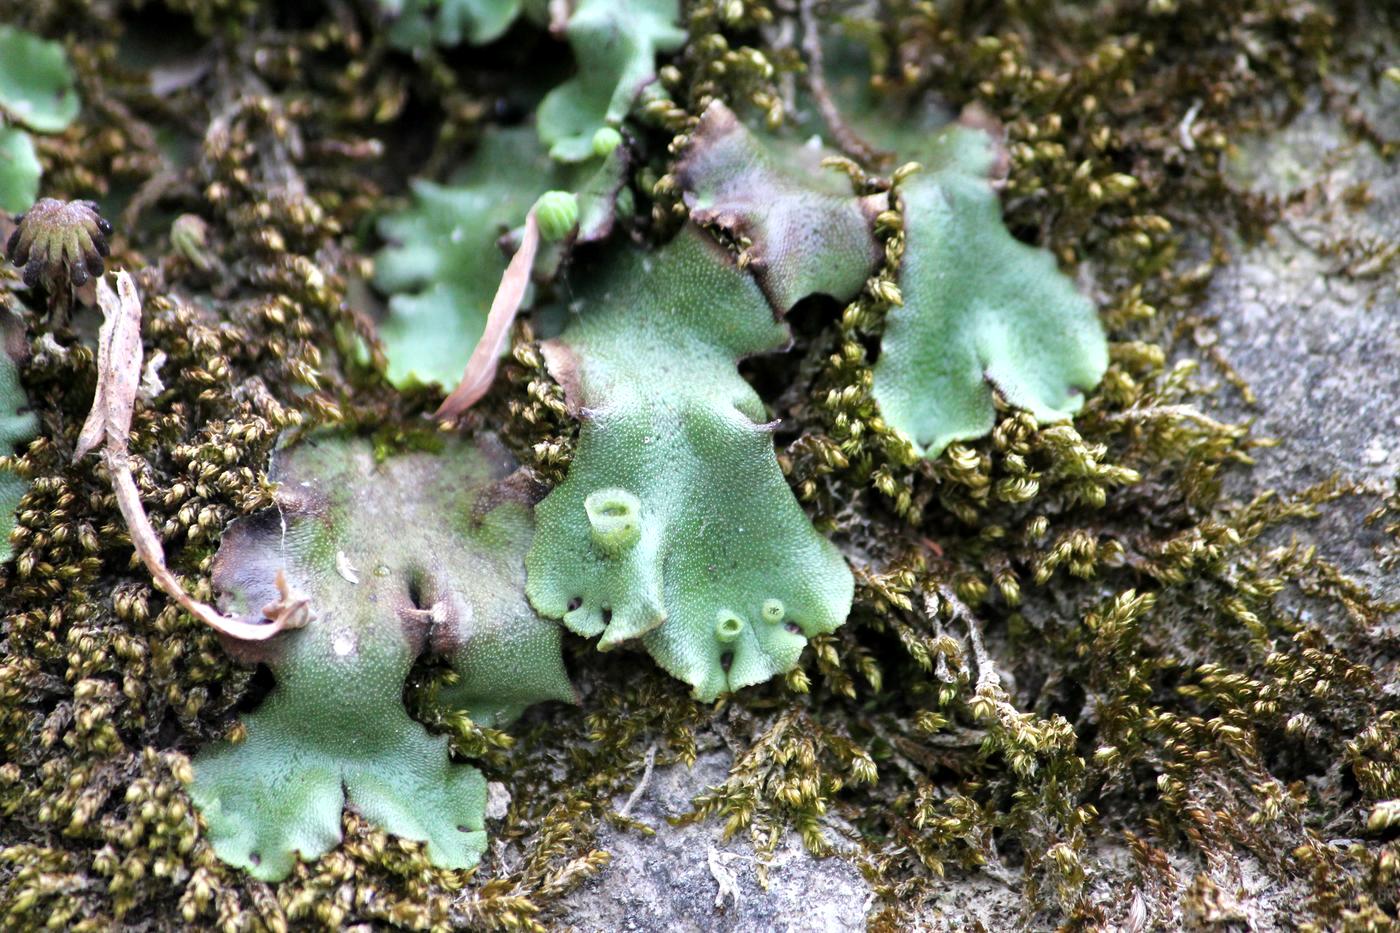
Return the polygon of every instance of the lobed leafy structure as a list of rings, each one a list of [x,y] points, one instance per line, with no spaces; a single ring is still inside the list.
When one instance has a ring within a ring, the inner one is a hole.
[[[245,717],[246,736],[207,748],[195,758],[191,795],[203,813],[216,854],[265,881],[284,878],[299,858],[316,859],[341,840],[341,810],[347,800],[369,822],[405,839],[425,840],[432,863],[449,868],[472,867],[484,849],[485,782],[478,770],[449,760],[447,736],[432,736],[405,711],[402,692],[411,665],[424,651],[446,658],[459,679],[440,693],[441,701],[484,727],[507,723],[533,701],[575,698],[561,661],[559,628],[533,614],[523,595],[523,555],[532,527],[528,498],[507,478],[514,463],[494,441],[450,442],[440,454],[413,451],[378,462],[368,441],[332,437],[303,442],[277,458],[277,507],[231,525],[214,563],[214,582],[229,610],[252,622],[292,604],[310,616],[308,625],[257,645],[229,644],[236,656],[269,664],[278,683],[260,707]]]
[[[476,46],[497,40],[522,13],[539,22],[565,13],[554,29],[568,40],[577,64],[576,75],[549,92],[538,106],[538,135],[554,160],[571,163],[585,161],[595,155],[594,140],[599,130],[618,128],[645,85],[655,79],[655,56],[682,47],[688,35],[679,25],[680,0],[581,0],[557,11],[544,9],[547,4],[522,0],[379,0],[380,9],[390,21],[389,40],[400,48],[419,49],[432,44],[455,45],[464,41]]]
[[[745,259],[778,313],[785,313],[804,297],[819,293],[844,301],[856,294],[882,257],[871,230],[883,196],[854,197],[845,178],[820,169],[820,161],[827,151],[815,145],[774,140],[765,145],[737,119],[729,108],[718,100],[705,109],[675,173],[693,221],[722,231],[737,242]]]
[[[398,48],[410,49],[422,48],[435,43],[451,47],[465,41],[474,45],[486,44],[498,38],[509,28],[525,7],[524,0],[379,0],[379,7],[389,21],[388,38]]]
[[[685,42],[687,33],[678,26],[679,0],[578,0],[564,29],[577,63],[577,75],[549,92],[538,107],[538,126],[541,140],[548,146],[551,158],[569,163],[585,160],[592,154],[593,139],[599,129],[619,126],[645,85],[655,78],[655,56],[676,50]]]
[[[1358,589],[1305,545],[1283,554],[1259,532],[1318,510],[1345,517],[1326,496],[1238,509],[1220,491],[1252,448],[1246,427],[1224,424],[1190,359],[1203,355],[1194,305],[1210,275],[1190,237],[1268,219],[1218,170],[1241,135],[1278,121],[1278,98],[1351,106],[1321,84],[1356,66],[1357,40],[1383,36],[1366,10],[1293,2],[1139,4],[1115,0],[1093,9],[1035,1],[999,15],[956,3],[846,20],[869,41],[888,95],[981,101],[1006,124],[1012,168],[1004,192],[1015,230],[1035,228],[1058,255],[1093,263],[1106,290],[1113,363],[1076,425],[1037,431],[1024,413],[1004,413],[992,436],[893,472],[913,508],[895,521],[865,491],[877,416],[861,394],[870,367],[846,362],[810,392],[791,391],[802,437],[785,452],[799,496],[854,540],[892,543],[892,563],[858,583],[851,622],[817,644],[787,682],[812,693],[745,691],[726,709],[726,740],[739,746],[731,779],[713,795],[719,820],[766,841],[790,825],[812,844],[833,807],[851,814],[878,891],[872,930],[905,929],[962,874],[993,859],[1024,879],[1022,913],[1034,927],[1131,925],[1202,926],[1246,923],[1257,905],[1240,901],[1239,872],[1298,893],[1292,918],[1302,930],[1385,928],[1396,916],[1395,825],[1367,824],[1400,794],[1400,750],[1385,615],[1354,600]],[[592,833],[618,795],[632,791],[649,748],[687,759],[711,715],[653,672],[637,672],[613,654],[578,657],[595,689],[586,718],[567,712],[539,725],[509,759],[513,805],[500,833],[523,858],[470,885],[347,810],[342,847],[271,886],[214,859],[185,794],[186,748],[226,729],[252,678],[133,568],[104,477],[67,456],[93,382],[91,354],[36,345],[23,382],[45,428],[15,465],[34,480],[13,539],[17,556],[0,599],[0,926],[91,931],[172,924],[235,930],[366,925],[541,929],[540,917],[606,857]],[[113,36],[139,33],[140,18],[75,17],[66,3],[40,0],[15,7],[18,23],[49,36],[66,33],[88,97],[79,133],[43,141],[47,195],[114,198],[159,177],[171,113],[205,114],[210,99],[244,100],[192,170],[232,297],[216,294],[170,248],[163,223],[124,229],[121,241],[160,263],[174,290],[196,294],[199,306],[161,294],[148,307],[146,342],[168,354],[164,392],[139,410],[132,441],[144,498],[191,590],[206,590],[209,548],[229,518],[267,505],[263,469],[275,436],[302,420],[387,424],[416,411],[414,395],[394,396],[336,347],[353,322],[345,286],[359,259],[354,236],[381,208],[373,176],[353,160],[366,132],[388,142],[415,84],[439,66],[433,56],[384,58],[382,68],[345,68],[374,36],[335,9],[298,15],[250,0],[172,0],[214,43],[215,70],[150,111],[148,74],[113,56]],[[687,6],[691,34],[662,126],[688,132],[710,98],[781,108],[781,96],[745,63],[789,61],[782,8],[705,0]],[[992,719],[961,673],[955,628],[922,609],[933,585],[952,585],[982,621],[998,668],[1017,675]],[[842,316],[842,360],[875,345],[886,301],[865,292]],[[917,521],[945,553],[926,567],[903,560],[908,521]],[[486,56],[434,82],[455,98],[477,94]],[[260,141],[289,128],[318,143],[286,157]],[[1132,467],[1144,480],[1125,490],[1102,476]],[[853,467],[823,473],[833,440]],[[1101,601],[1136,586],[1157,598]],[[876,282],[895,283],[898,263],[888,258]],[[1123,868],[1120,828],[1129,830],[1130,864]],[[1003,486],[1027,477],[1032,498]],[[1203,102],[1187,129],[1184,105]]]
[[[1028,411],[1040,424],[1067,419],[1081,407],[1085,392],[1098,384],[1108,364],[1107,343],[1095,307],[1058,268],[1050,252],[1018,242],[1003,225],[1000,201],[989,180],[996,145],[983,131],[954,124],[916,148],[923,169],[900,186],[905,244],[898,280],[903,303],[888,313],[874,373],[873,394],[887,423],[908,437],[927,458],[938,457],[950,442],[984,437],[996,424],[995,393],[1008,405]]]
[[[936,458],[951,441],[984,437],[995,424],[994,394],[1044,423],[1070,418],[1083,402],[1083,393],[1097,385],[1107,367],[1107,344],[1093,304],[1058,269],[1050,253],[1018,242],[1005,227],[992,178],[999,143],[983,128],[955,122],[933,132],[893,134],[908,156],[920,158],[919,171],[905,177],[898,191],[905,243],[897,280],[901,303],[887,314],[871,391],[886,422],[929,458]],[[871,226],[885,196],[853,197],[842,181],[815,171],[823,152],[815,147],[761,141],[717,101],[704,111],[675,174],[693,219],[735,237],[775,307],[785,311],[805,296],[819,292],[845,301],[856,293],[882,256]]]
[[[817,170],[818,151],[782,161],[717,101],[704,112],[675,174],[695,221],[723,232],[742,252],[736,262],[692,226],[652,256],[624,246],[574,278],[571,325],[542,351],[582,424],[577,455],[564,482],[539,506],[540,530],[529,556],[528,592],[537,609],[609,649],[637,638],[660,664],[705,700],[793,669],[807,638],[836,629],[850,609],[852,579],[838,555],[801,514],[777,466],[762,402],[734,371],[738,359],[789,343],[782,316],[803,297],[820,292],[845,302],[855,295],[882,257],[872,231],[881,196],[860,197],[827,182]],[[1105,364],[1106,347],[1092,308],[1054,268],[1050,255],[1016,243],[1006,231],[987,174],[994,146],[982,131],[954,125],[928,146],[932,182],[904,195],[929,214],[909,231],[909,313],[892,324],[875,394],[890,401],[895,427],[911,413],[940,431],[936,454],[949,434],[964,437],[990,429],[969,418],[992,417],[991,381],[1041,419],[1066,416],[1065,384],[1095,385]],[[988,261],[1007,260],[976,276],[949,243],[995,248]]]
[[[808,636],[833,630],[847,615],[852,594],[852,578],[837,550],[814,530],[787,486],[774,454],[770,423],[762,402],[735,369],[739,358],[785,346],[790,336],[754,280],[702,231],[691,226],[653,255],[629,246],[618,247],[578,281],[573,304],[579,313],[562,335],[542,347],[552,374],[564,385],[568,402],[583,422],[568,478],[537,506],[539,529],[527,561],[527,591],[537,610],[585,636],[601,635],[600,649],[638,638],[663,668],[685,681],[702,700],[767,679],[794,666]]]
[[[520,227],[536,197],[550,188],[578,193],[580,204],[580,227],[572,242],[546,250],[535,268],[540,277],[549,278],[569,245],[600,240],[612,230],[616,200],[626,178],[627,154],[617,130],[644,86],[655,78],[655,55],[678,48],[687,34],[675,24],[680,13],[676,0],[584,0],[572,9],[562,28],[578,64],[577,75],[550,91],[537,108],[534,128],[497,129],[485,136],[470,167],[446,186],[423,180],[414,183],[415,204],[409,211],[383,219],[379,232],[392,244],[376,256],[376,285],[391,295],[389,316],[381,329],[391,382],[402,387],[421,381],[451,386],[484,329],[487,310],[507,261],[497,243]],[[520,0],[414,0],[381,4],[394,21],[389,38],[398,45],[417,48],[433,38],[444,44],[490,42],[522,11]]]
[[[57,133],[66,129],[78,115],[79,107],[74,76],[61,44],[46,40],[8,25],[0,25],[0,211],[21,212],[36,200],[42,170],[30,132]]]
[[[413,184],[415,204],[409,211],[382,219],[379,232],[391,243],[376,256],[376,285],[391,295],[388,316],[379,329],[388,361],[388,378],[398,387],[420,382],[452,386],[483,331],[492,297],[508,262],[499,243],[521,225],[536,197],[551,187],[578,191],[580,218],[574,242],[589,242],[606,236],[612,230],[616,198],[625,178],[626,154],[621,148],[582,164],[565,166],[552,162],[541,148],[532,127],[519,127],[492,131],[482,141],[473,163],[447,186],[420,179]],[[539,268],[557,264],[562,251],[556,246],[537,261]]]
[[[787,486],[774,454],[769,416],[757,395],[735,370],[740,358],[786,346],[791,336],[781,317],[801,298],[818,291],[845,300],[857,291],[880,257],[869,232],[874,204],[813,180],[810,162],[789,170],[770,157],[721,103],[707,109],[677,176],[690,187],[697,221],[711,223],[746,249],[738,261],[692,223],[654,255],[623,245],[575,278],[570,326],[541,351],[583,428],[567,479],[538,506],[540,530],[529,555],[527,585],[534,606],[581,635],[598,636],[602,651],[637,638],[664,669],[691,685],[694,695],[704,701],[793,669],[809,637],[835,630],[849,613],[854,582],[838,551],[814,530]]]

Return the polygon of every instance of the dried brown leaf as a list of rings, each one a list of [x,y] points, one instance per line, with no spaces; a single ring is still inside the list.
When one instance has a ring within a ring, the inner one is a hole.
[[[134,283],[126,272],[117,273],[117,293],[113,291],[104,278],[98,280],[97,300],[104,317],[99,333],[97,386],[93,406],[83,426],[74,455],[75,462],[97,447],[105,438],[110,448],[125,454],[136,394],[140,384],[142,353],[140,337],[141,302]]]
[[[136,551],[157,586],[193,616],[228,637],[250,641],[266,640],[284,630],[305,625],[310,615],[307,601],[289,592],[284,576],[278,571],[279,600],[265,609],[269,624],[253,624],[226,617],[212,607],[191,597],[166,565],[163,549],[145,511],[129,464],[128,439],[136,396],[141,380],[142,349],[140,337],[141,301],[132,277],[123,271],[116,273],[117,288],[114,292],[104,277],[97,281],[96,300],[105,318],[99,334],[98,383],[93,406],[81,432],[74,459],[81,458],[103,441],[103,455],[121,512]]]
[[[489,390],[510,335],[511,327],[524,299],[539,243],[538,223],[533,207],[526,218],[524,231],[520,245],[507,267],[492,303],[484,331],[469,359],[461,381],[436,411],[436,418],[453,419],[464,413]]]

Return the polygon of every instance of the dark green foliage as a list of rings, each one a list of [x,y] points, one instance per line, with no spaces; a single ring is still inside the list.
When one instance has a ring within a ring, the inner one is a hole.
[[[518,237],[527,212],[553,183],[570,190],[551,192],[575,199],[575,214],[582,213],[577,242],[598,240],[613,230],[616,195],[624,182],[625,159],[621,153],[575,165],[558,165],[548,158],[531,126],[491,131],[479,144],[471,164],[446,186],[420,179],[413,184],[414,205],[410,211],[382,218],[377,228],[388,244],[375,255],[375,286],[390,294],[388,315],[378,328],[387,358],[389,380],[402,388],[432,382],[449,389],[455,384],[485,326],[487,313],[508,258],[499,244],[503,238]],[[558,248],[537,259],[537,267],[544,276],[561,261]],[[560,234],[546,239],[560,239],[580,221],[578,215]],[[547,222],[541,215],[542,233]]]
[[[387,21],[389,39],[395,46],[409,50],[430,46],[434,42],[450,46],[465,41],[475,46],[499,38],[522,11],[522,0],[378,0],[378,5]]]
[[[1053,256],[1016,241],[1002,224],[1000,203],[988,179],[962,166],[942,168],[932,165],[905,181],[900,189],[906,247],[900,266],[901,307],[889,311],[871,387],[882,417],[892,428],[904,432],[925,456],[936,457],[951,441],[983,438],[996,423],[995,396],[1007,405],[1026,410],[1039,422],[1066,421],[1081,406],[1084,394],[1097,386],[1107,365],[1107,348],[1095,308],[1055,266]]]
[[[569,7],[569,17],[562,29],[573,51],[578,71],[572,78],[550,91],[538,104],[538,127],[541,141],[548,147],[551,158],[563,162],[579,162],[595,156],[597,133],[620,125],[644,86],[654,79],[657,54],[673,52],[685,42],[686,33],[676,25],[680,5],[679,0],[580,0]]]
[[[27,130],[37,133],[58,133],[69,127],[78,114],[79,102],[74,87],[74,76],[60,43],[48,41],[7,24],[0,24],[0,210],[19,211],[26,209],[36,199],[42,167],[36,155],[34,140]]]
[[[574,291],[580,314],[559,338],[543,345],[551,373],[566,386],[567,401],[584,422],[567,478],[537,506],[538,529],[527,560],[527,593],[537,610],[609,650],[637,638],[656,661],[706,701],[792,670],[809,637],[829,632],[844,620],[851,604],[852,580],[838,550],[814,531],[781,475],[762,402],[736,372],[738,359],[785,344],[790,335],[754,280],[701,230],[689,225],[664,248],[647,254],[628,246],[614,249]]]

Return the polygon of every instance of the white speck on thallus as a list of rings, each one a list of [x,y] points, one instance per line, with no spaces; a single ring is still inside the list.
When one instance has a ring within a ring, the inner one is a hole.
[[[332,647],[334,654],[338,657],[346,657],[354,651],[356,644],[355,638],[351,632],[343,630],[336,633],[332,642]]]
[[[357,570],[353,567],[344,552],[337,550],[335,557],[335,565],[337,573],[345,580],[353,585],[358,585],[360,581]]]

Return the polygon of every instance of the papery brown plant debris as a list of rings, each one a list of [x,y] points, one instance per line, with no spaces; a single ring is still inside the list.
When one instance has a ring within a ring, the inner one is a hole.
[[[409,710],[511,793],[486,862],[472,873],[433,868],[421,845],[391,838],[347,810],[341,846],[277,884],[258,883],[214,858],[186,790],[193,752],[230,732],[267,686],[151,582],[99,458],[74,459],[99,378],[96,315],[79,309],[65,320],[12,267],[0,274],[0,302],[24,316],[31,351],[20,375],[41,427],[11,463],[28,482],[0,583],[0,921],[5,929],[335,929],[361,923],[419,929],[545,929],[568,923],[560,899],[607,866],[599,827],[637,825],[618,808],[646,766],[694,762],[698,738],[719,730],[735,752],[729,779],[698,797],[690,820],[749,838],[762,856],[790,829],[819,855],[844,831],[873,890],[872,929],[909,929],[949,878],[1016,876],[1028,928],[1225,927],[1243,922],[1234,889],[1246,868],[1290,893],[1289,920],[1303,930],[1388,930],[1400,910],[1400,709],[1392,606],[1289,531],[1360,495],[1394,572],[1400,495],[1325,482],[1288,497],[1250,486],[1248,464],[1263,440],[1222,412],[1253,397],[1212,341],[1199,302],[1235,245],[1263,233],[1281,205],[1233,185],[1224,169],[1232,141],[1281,122],[1310,100],[1344,113],[1355,137],[1393,160],[1396,144],[1356,109],[1336,74],[1387,81],[1376,47],[1400,27],[1383,9],[1295,0],[1107,2],[793,4],[763,0],[695,0],[682,7],[689,42],[666,57],[635,110],[634,235],[658,243],[688,216],[676,164],[707,106],[718,100],[750,124],[824,132],[804,116],[806,95],[840,80],[833,52],[811,82],[811,22],[855,48],[881,100],[935,102],[953,114],[974,103],[1005,129],[1008,164],[1002,197],[1011,231],[1089,274],[1110,340],[1110,369],[1073,424],[1045,425],[1003,409],[991,434],[923,462],[877,415],[870,350],[894,304],[904,242],[897,165],[843,163],[860,196],[881,196],[879,267],[845,308],[815,301],[796,319],[794,348],[743,365],[778,420],[779,460],[799,501],[854,564],[857,594],[849,622],[814,642],[792,674],[707,707],[637,657],[600,656],[573,640],[566,653],[584,705],[535,711],[506,735],[434,706],[448,672],[425,665],[409,679]],[[127,270],[143,298],[145,368],[127,440],[131,480],[172,571],[192,600],[211,603],[210,561],[229,521],[272,506],[267,460],[278,442],[327,425],[366,432],[381,451],[434,446],[440,390],[392,390],[373,328],[373,221],[405,202],[408,177],[448,178],[489,124],[515,121],[539,96],[525,76],[556,47],[529,22],[482,49],[393,49],[375,2],[293,5],[240,0],[4,0],[0,20],[66,45],[84,106],[70,130],[37,138],[45,197],[97,202],[112,225],[106,268]],[[543,486],[560,482],[578,431],[523,322],[496,385],[460,420],[496,430]]]

